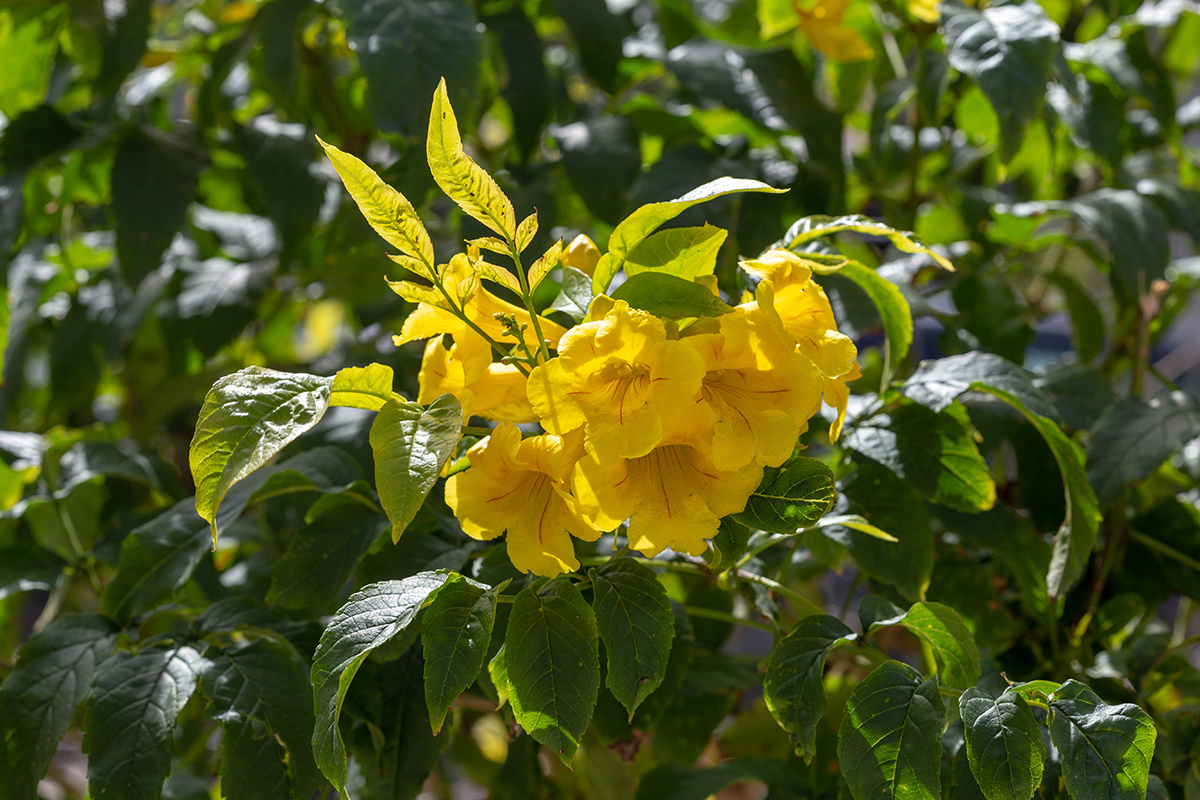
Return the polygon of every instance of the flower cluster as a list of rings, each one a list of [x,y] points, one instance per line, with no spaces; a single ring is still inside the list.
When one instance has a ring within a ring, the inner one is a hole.
[[[447,479],[446,499],[468,535],[485,541],[507,533],[508,554],[516,568],[548,576],[579,568],[571,537],[589,541],[627,521],[629,546],[650,556],[667,549],[701,555],[723,516],[741,511],[761,480],[764,467],[779,466],[793,454],[799,437],[824,401],[839,411],[830,435],[837,437],[848,396],[847,383],[858,376],[854,343],[837,331],[828,299],[801,257],[783,249],[742,265],[759,283],[729,314],[682,321],[665,320],[604,295],[596,297],[582,322],[568,331],[543,316],[536,321],[553,358],[532,358],[527,365],[493,361],[494,342],[503,341],[535,354],[530,313],[495,296],[479,283],[489,272],[479,259],[460,255],[442,269],[446,296],[426,296],[408,319],[397,342],[428,339],[420,376],[422,404],[447,391],[460,398],[466,413],[502,423],[467,453],[470,468]],[[561,264],[591,273],[600,255],[591,241],[581,236],[563,254]],[[537,422],[546,433],[523,438],[516,424]],[[458,303],[458,315],[447,312],[446,302]]]

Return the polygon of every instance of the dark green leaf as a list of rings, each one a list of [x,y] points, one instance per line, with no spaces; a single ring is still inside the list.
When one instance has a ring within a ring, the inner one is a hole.
[[[570,762],[592,715],[599,688],[598,636],[593,612],[573,584],[566,580],[556,580],[538,589],[525,589],[518,595],[510,615],[505,642],[507,675],[512,694],[509,698],[518,723],[536,740],[550,748],[566,763]]]
[[[489,31],[497,36],[507,69],[507,85],[502,87],[502,93],[512,112],[515,137],[526,160],[538,150],[543,129],[553,113],[553,96],[551,84],[544,60],[544,45],[534,26],[521,7],[513,7],[483,19]]]
[[[1100,354],[1105,341],[1105,322],[1097,304],[1082,286],[1071,277],[1061,271],[1049,275],[1048,279],[1062,291],[1071,317],[1075,333],[1075,339],[1080,358],[1084,362],[1090,361]]]
[[[215,519],[221,503],[232,486],[262,466],[286,445],[319,422],[329,405],[333,379],[298,373],[293,374],[257,367],[249,367],[216,381],[206,397],[200,412],[189,454],[189,460],[196,487],[196,511],[213,525],[214,545],[217,533]]]
[[[979,453],[971,431],[957,415],[944,412],[934,412],[923,406],[914,403],[900,406],[887,414],[877,415],[856,425],[845,440],[845,446],[862,454],[889,468],[932,501],[961,511],[974,512],[990,509],[996,501],[996,486],[987,465]]]
[[[291,97],[294,93],[299,65],[299,22],[304,12],[314,5],[313,0],[274,0],[261,7],[256,17],[258,36],[262,52],[261,60],[263,71],[267,79],[282,96]]]
[[[472,5],[464,0],[339,0],[337,6],[344,18],[349,46],[356,51],[367,85],[366,108],[380,130],[412,137],[424,134],[428,122],[429,102],[440,79],[445,78],[452,103],[457,113],[465,118],[472,118],[478,98],[479,73],[484,53],[484,40]]]
[[[52,551],[36,546],[13,546],[0,549],[0,599],[21,592],[39,590],[49,590],[57,584],[67,563]]]
[[[390,401],[379,411],[371,428],[370,442],[375,458],[376,484],[381,503],[392,525],[392,539],[397,541],[413,519],[454,450],[461,434],[462,408],[452,395],[442,395],[426,409],[416,404]]]
[[[1147,403],[1137,398],[1123,398],[1108,408],[1096,423],[1087,450],[1087,476],[1101,506],[1106,507],[1116,502],[1130,485],[1148,478],[1182,444],[1200,435],[1200,408],[1194,399],[1182,392],[1175,392]]]
[[[211,656],[201,680],[201,690],[211,703],[213,716],[223,725],[220,768],[221,793],[230,800],[271,800],[288,797],[298,800],[309,800],[321,783],[310,746],[314,722],[306,671],[288,647],[261,637],[232,645]]]
[[[878,625],[901,625],[926,642],[931,649],[938,672],[939,682],[954,689],[964,690],[975,685],[981,676],[979,653],[974,638],[962,618],[954,609],[936,602],[917,602],[902,617],[874,623]]]
[[[146,485],[163,494],[178,496],[182,493],[176,476],[170,466],[154,453],[127,452],[118,445],[106,442],[81,442],[71,447],[61,458],[59,464],[60,471],[58,488],[54,495],[60,498],[66,497],[75,487],[97,476],[116,477]]]
[[[355,674],[366,657],[409,626],[429,596],[446,582],[447,576],[442,573],[424,572],[401,581],[389,581],[368,586],[351,596],[345,605],[334,615],[322,636],[313,660],[312,673],[313,694],[317,720],[313,736],[313,753],[320,769],[339,791],[344,787],[347,773],[346,755],[338,723],[342,703]]]
[[[986,800],[1029,800],[1041,782],[1045,753],[1038,724],[1027,704],[1019,694],[1006,691],[997,698],[978,688],[970,687],[959,697],[959,710],[964,723],[967,753],[972,771]]]
[[[1103,413],[1117,398],[1107,378],[1097,368],[1078,363],[1060,365],[1048,370],[1033,382],[1053,403],[1068,428],[1076,430],[1086,430],[1091,428]]]
[[[177,716],[193,694],[205,662],[199,652],[187,645],[143,649],[135,655],[123,652],[106,662],[94,680],[84,721],[84,750],[88,755],[88,773],[90,796],[96,800],[158,800],[170,767],[171,739]]]
[[[823,675],[826,656],[838,643],[854,641],[856,635],[839,620],[827,615],[815,615],[800,620],[772,649],[767,661],[764,683],[764,697],[767,706],[781,726],[788,731],[797,754],[809,760],[816,754],[816,726],[827,707]]]
[[[877,308],[883,325],[887,343],[886,354],[888,360],[884,380],[889,381],[893,370],[902,363],[907,354],[913,338],[913,322],[908,303],[897,286],[877,273],[858,262],[850,261],[837,272],[857,284],[870,298]]]
[[[593,607],[599,635],[607,653],[607,674],[605,684],[628,711],[631,719],[636,709],[663,681],[675,631],[671,608],[666,591],[650,568],[628,558],[617,558],[590,572],[594,589]]]
[[[604,88],[610,90],[614,89],[623,50],[623,42],[628,28],[603,0],[555,0],[553,7],[566,25],[579,50],[581,60],[586,71]]]
[[[564,125],[555,131],[555,137],[563,154],[563,165],[573,187],[593,214],[610,224],[617,224],[623,218],[628,190],[641,172],[642,159],[637,130],[625,116],[603,116]]]
[[[208,527],[195,511],[194,502],[190,497],[133,531],[122,541],[117,573],[101,595],[101,607],[105,614],[119,621],[126,622],[166,601],[188,581],[210,545]]]
[[[924,362],[904,384],[902,390],[907,397],[936,411],[942,411],[963,393],[980,385],[1001,389],[1015,396],[1033,413],[1055,421],[1059,419],[1057,411],[1041,391],[1034,387],[1031,375],[1020,367],[994,354],[977,351]]]
[[[49,105],[41,105],[22,113],[10,121],[8,125],[0,134],[0,167],[5,174],[22,174],[45,158],[69,147],[79,138],[82,132],[76,124]]]
[[[286,253],[290,253],[300,240],[314,228],[324,197],[324,183],[316,173],[314,142],[308,131],[301,125],[285,125],[270,117],[264,116],[252,120],[249,125],[237,129],[238,150],[246,162],[248,171],[263,201],[267,214],[276,225]]]
[[[65,617],[31,638],[20,650],[16,665],[0,686],[0,765],[4,778],[3,796],[9,800],[36,800],[38,783],[44,775],[60,741],[72,724],[79,704],[87,695],[96,667],[111,655],[118,629],[112,622],[98,615],[78,614]]]
[[[437,594],[427,610],[422,627],[422,643],[425,659],[424,696],[433,733],[439,732],[451,703],[476,681],[487,654],[495,620],[497,592],[467,578],[453,577]]]
[[[1067,789],[1073,798],[1121,800],[1145,800],[1149,768],[1153,754],[1157,732],[1154,724],[1147,713],[1134,704],[1107,705],[1087,686],[1069,679],[1050,697],[1050,717],[1048,723],[1051,739],[1060,754]]]
[[[294,534],[283,556],[272,565],[270,589],[265,599],[271,605],[292,609],[321,608],[336,600],[358,565],[359,560],[386,527],[386,520],[362,506],[353,505],[326,512]]]
[[[1135,191],[1106,188],[1076,198],[1060,205],[1072,214],[1099,248],[1102,256],[1111,263],[1114,288],[1128,301],[1145,294],[1154,280],[1163,278],[1170,257],[1167,218],[1153,201]]]
[[[920,674],[907,665],[887,661],[856,686],[850,697],[839,729],[837,753],[839,762],[847,767],[843,773],[855,800],[938,800],[941,796],[941,741],[944,707],[935,679],[922,681]]]
[[[951,66],[974,79],[991,103],[1000,121],[1001,155],[1007,161],[1019,150],[1025,128],[1039,113],[1059,47],[1059,28],[1036,2],[1025,2],[1018,5],[989,7],[981,11],[956,3],[946,3],[943,7],[948,58]]]
[[[611,294],[613,299],[626,301],[631,307],[643,310],[664,318],[679,318],[723,315],[733,310],[709,289],[697,283],[667,273],[651,272],[641,272],[630,277]]]
[[[837,495],[832,470],[816,459],[797,456],[780,467],[764,469],[764,476],[760,485],[750,497],[743,511],[732,516],[735,520],[753,529],[783,534],[790,534],[815,524],[831,507]]]
[[[734,783],[744,781],[758,781],[765,784],[771,797],[804,797],[809,788],[796,774],[779,760],[766,758],[740,758],[726,761],[712,768],[697,769],[677,764],[661,764],[646,774],[639,783],[635,800],[702,800],[723,794],[721,790]]]
[[[185,222],[187,209],[193,199],[198,178],[207,158],[194,144],[174,135],[162,133],[154,129],[130,128],[121,139],[112,167],[112,202],[117,234],[117,252],[122,274],[129,285],[136,288],[145,277],[159,267],[162,254]],[[148,0],[139,0],[135,5],[149,5]]]
[[[709,567],[714,570],[725,570],[734,566],[745,554],[751,534],[750,529],[730,517],[721,518],[719,530],[711,541],[712,546],[711,555],[706,556],[709,560]]]
[[[118,9],[123,13],[113,22],[103,46],[102,57],[99,74],[96,79],[96,89],[102,95],[114,95],[125,78],[138,66],[145,52],[150,31],[152,0],[129,0]]]

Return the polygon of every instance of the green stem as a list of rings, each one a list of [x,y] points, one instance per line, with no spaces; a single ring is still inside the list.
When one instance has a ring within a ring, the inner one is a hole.
[[[741,570],[737,570],[736,575],[741,579],[764,586],[790,599],[806,612],[801,616],[821,615],[825,613],[823,609],[801,594],[778,582],[771,579]]]
[[[527,276],[521,262],[520,253],[514,239],[506,237],[510,252],[516,268],[516,272],[522,292],[522,298],[527,311],[529,313],[538,345],[538,349],[545,361],[550,361],[549,350],[542,332],[538,315],[535,308]],[[522,344],[524,340],[522,336]]]
[[[1146,546],[1196,571],[1200,571],[1200,561],[1197,560],[1162,542],[1136,530],[1129,530],[1129,538]]]
[[[731,614],[714,609],[688,605],[684,607],[685,612],[691,616],[753,627],[772,633],[776,632],[775,628],[770,625],[751,619],[745,619],[736,617]]]
[[[435,275],[434,284],[446,299],[449,304],[451,312],[489,343],[495,353],[504,358],[510,354],[501,345],[494,340],[472,320],[468,318],[464,311],[460,309],[445,289],[435,270],[431,270],[431,274]],[[529,372],[521,362],[513,362],[517,368],[524,376],[528,377]]]

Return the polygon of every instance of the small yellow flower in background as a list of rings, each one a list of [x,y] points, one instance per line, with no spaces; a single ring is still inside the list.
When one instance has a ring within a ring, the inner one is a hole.
[[[907,3],[907,8],[910,14],[923,21],[933,23],[938,21],[941,15],[938,7],[940,0],[912,0]]]
[[[561,266],[574,268],[584,273],[590,277],[594,274],[595,269],[601,257],[601,253],[593,241],[586,234],[579,234],[567,247],[564,251],[559,262]]]
[[[570,493],[568,481],[576,461],[583,453],[581,433],[565,437],[545,435],[522,439],[520,430],[512,423],[502,423],[486,438],[468,451],[471,469],[450,477],[445,488],[446,501],[468,535],[478,540],[490,540],[507,532],[507,553],[516,569],[548,577],[578,569],[580,565],[575,556],[571,536],[593,542],[601,533],[585,519],[578,502]]]
[[[601,319],[580,324],[561,338],[557,357],[534,369],[529,378],[528,396],[545,429],[560,436],[584,426],[587,447],[601,464],[611,464],[620,459],[645,455],[663,440],[663,415],[693,413],[699,400],[704,367],[698,352],[678,341],[668,339],[664,321],[646,312],[632,309],[623,301],[616,301]]]
[[[833,60],[844,63],[868,60],[874,57],[874,51],[856,29],[845,24],[844,19],[850,0],[820,0],[814,7],[806,8],[796,4],[799,28],[815,48]]]
[[[574,490],[584,511],[596,527],[605,530],[615,529],[624,519],[629,519],[628,538],[630,547],[650,557],[668,548],[695,556],[703,554],[707,547],[705,540],[717,532],[722,516],[741,511],[750,495],[761,481],[763,467],[753,462],[736,471],[724,472],[717,469],[705,452],[687,445],[665,444],[638,458],[619,460],[610,465],[602,465],[590,453],[580,460],[575,473]]]
[[[755,301],[743,304],[742,308],[758,308],[769,316],[776,316],[784,328],[795,340],[800,351],[815,364],[822,377],[824,401],[839,413],[830,430],[830,439],[837,440],[844,421],[849,392],[847,384],[861,376],[856,360],[857,351],[851,339],[838,331],[828,298],[821,287],[811,280],[812,272],[801,257],[787,250],[777,249],[764,254],[761,258],[742,262],[743,269],[760,279]]]

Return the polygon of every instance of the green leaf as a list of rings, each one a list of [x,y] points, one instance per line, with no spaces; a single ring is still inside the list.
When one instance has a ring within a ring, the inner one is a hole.
[[[437,593],[426,612],[422,629],[422,644],[425,658],[424,675],[424,695],[433,734],[440,732],[450,704],[476,681],[485,660],[493,630],[498,591],[456,575]]]
[[[369,167],[353,155],[344,152],[317,137],[318,141],[324,149],[350,195],[371,227],[387,242],[415,261],[418,273],[431,280],[435,262],[431,239],[425,227],[410,201],[401,193],[386,183]]]
[[[223,499],[232,486],[263,465],[289,443],[319,422],[329,405],[333,379],[298,373],[285,373],[260,367],[247,367],[216,382],[205,397],[189,452],[189,461],[196,488],[196,511],[212,525],[214,547],[216,543],[216,515]]]
[[[1006,691],[997,698],[976,687],[970,687],[959,697],[959,709],[964,725],[967,754],[971,769],[986,800],[1030,800],[1041,782],[1045,755],[1037,720],[1020,694]]]
[[[725,795],[721,790],[735,782],[758,781],[767,785],[767,797],[805,797],[811,789],[798,775],[780,760],[765,757],[729,759],[712,768],[695,769],[679,764],[661,764],[645,774],[639,782],[635,800],[707,800],[711,797]],[[731,796],[739,796],[735,789]]]
[[[871,269],[856,261],[849,261],[837,272],[856,284],[867,294],[878,310],[886,337],[886,363],[883,380],[885,385],[889,382],[896,367],[902,363],[908,352],[913,338],[913,325],[912,316],[908,303],[897,286]]]
[[[67,563],[64,559],[47,549],[31,545],[0,548],[0,599],[22,592],[39,590],[48,591],[57,584]]]
[[[371,429],[370,441],[375,457],[376,484],[382,505],[392,523],[392,539],[396,542],[411,522],[453,452],[461,434],[462,410],[457,400],[449,394],[437,398],[427,409],[413,403],[390,401],[379,412]]]
[[[208,527],[203,519],[196,514],[193,499],[189,498],[135,529],[122,541],[117,573],[101,594],[101,608],[105,614],[120,622],[125,623],[165,602],[188,581],[210,545]]]
[[[796,457],[777,468],[765,467],[763,480],[748,500],[744,510],[732,516],[734,520],[753,529],[782,534],[790,534],[814,525],[831,507],[837,495],[832,470],[814,458]]]
[[[423,572],[403,580],[372,584],[355,593],[332,618],[323,634],[313,659],[312,680],[316,722],[312,741],[313,753],[322,772],[339,791],[343,790],[347,774],[346,755],[338,724],[342,704],[355,674],[367,656],[375,649],[385,644],[410,625],[429,596],[449,579],[445,573]]]
[[[697,283],[665,273],[657,272],[642,272],[631,277],[613,291],[611,297],[616,300],[624,300],[633,308],[644,310],[662,318],[673,319],[691,317],[718,316],[734,310],[709,289]]]
[[[906,665],[890,661],[875,670],[856,686],[849,698],[838,734],[837,760],[846,767],[843,775],[855,800],[939,800],[941,796],[941,741],[944,707],[935,679],[922,681],[920,674]]]
[[[123,81],[139,64],[146,51],[148,37],[150,32],[152,0],[131,0],[121,8],[122,13],[107,30],[108,36],[104,37],[100,70],[96,80],[96,91],[103,96],[110,96],[116,93]]]
[[[301,19],[306,11],[313,7],[312,0],[273,0],[260,8],[255,18],[257,25],[257,34],[261,47],[261,65],[267,84],[285,98],[291,98],[295,92],[299,63],[298,43]]]
[[[706,555],[711,570],[726,570],[734,566],[745,554],[751,535],[750,529],[730,517],[725,517],[721,519],[718,531],[711,541],[711,554]]]
[[[562,280],[560,292],[550,305],[549,309],[563,312],[578,322],[583,320],[593,299],[593,295],[591,286],[592,278],[585,273],[572,267],[562,267]]]
[[[1153,201],[1134,190],[1105,188],[1076,198],[1059,206],[1070,212],[1081,225],[1088,236],[1099,248],[1101,257],[1110,262],[1112,269],[1112,284],[1128,303],[1146,293],[1153,281],[1164,277],[1170,254],[1167,217]]]
[[[1194,399],[1182,392],[1175,392],[1147,402],[1135,397],[1123,398],[1108,408],[1096,423],[1087,450],[1087,476],[1102,508],[1110,506],[1118,500],[1130,485],[1145,480],[1182,444],[1200,435],[1200,408]]]
[[[455,106],[472,119],[478,102],[481,81],[480,69],[484,61],[486,41],[472,4],[466,0],[440,0],[434,3],[415,0],[338,0],[337,5],[344,15],[348,42],[355,51],[367,82],[366,109],[380,130],[414,139],[424,132],[426,123],[424,100],[430,97],[441,78],[450,84]]]
[[[856,214],[837,217],[814,215],[802,218],[792,225],[784,235],[781,244],[787,248],[799,251],[809,244],[842,232],[853,232],[869,236],[884,237],[901,252],[925,255],[946,270],[953,271],[954,267],[948,259],[926,245],[913,233],[896,229],[863,215]]]
[[[1003,400],[1023,414],[1039,432],[1052,452],[1062,477],[1064,487],[1066,514],[1062,524],[1054,537],[1052,557],[1047,577],[1047,590],[1052,601],[1062,597],[1082,576],[1092,553],[1101,516],[1099,505],[1084,468],[1084,458],[1081,449],[1065,435],[1055,422],[1032,411],[1014,394],[992,387],[975,387]]]
[[[650,568],[629,558],[614,558],[599,568],[588,571],[594,586],[593,607],[597,627],[607,655],[607,674],[605,684],[632,717],[635,710],[663,681],[675,632],[675,625],[666,591]]]
[[[1007,162],[1019,149],[1025,128],[1039,113],[1060,44],[1059,28],[1036,2],[1026,2],[1016,5],[990,7],[980,11],[955,2],[942,5],[948,58],[951,66],[973,79],[991,103],[1000,121],[1001,155]]]
[[[155,453],[128,452],[112,442],[79,442],[65,452],[59,462],[59,481],[55,496],[61,499],[66,497],[77,486],[97,476],[115,477],[145,485],[164,495],[177,496],[182,494],[178,480],[172,468]]]
[[[4,776],[3,796],[8,800],[36,800],[38,783],[44,775],[61,739],[72,725],[78,706],[88,692],[96,667],[111,655],[118,629],[111,621],[94,614],[75,614],[60,619],[29,639],[19,651],[16,665],[0,685],[0,769]]]
[[[1115,800],[1145,800],[1150,763],[1153,755],[1157,731],[1149,715],[1139,707],[1129,703],[1112,706],[1105,703],[1088,687],[1074,680],[1068,680],[1051,697],[1048,725],[1052,742],[1059,751],[1067,790],[1077,800],[1100,798]]]
[[[293,254],[301,240],[315,228],[325,195],[325,183],[314,170],[315,155],[311,140],[304,125],[285,125],[268,116],[261,116],[250,121],[247,125],[235,128],[238,151],[245,160],[248,174],[267,214],[275,224],[287,255]]]
[[[641,173],[642,157],[637,130],[628,117],[607,115],[563,125],[555,130],[554,135],[562,154],[562,163],[572,187],[580,196],[592,214],[613,225],[619,223],[626,208],[628,191]]]
[[[232,645],[213,655],[201,678],[200,690],[210,701],[213,718],[222,722],[220,773],[222,795],[230,800],[272,800],[283,797],[307,800],[320,788],[321,781],[310,747],[314,723],[313,710],[308,700],[309,689],[307,672],[287,646],[262,637]]]
[[[516,229],[515,213],[511,202],[491,176],[463,151],[456,118],[447,93],[446,83],[443,78],[435,92],[429,124],[427,144],[427,157],[434,179],[446,194],[470,216],[496,233],[506,241],[515,241]]]
[[[122,275],[131,286],[137,287],[145,277],[160,266],[162,255],[174,236],[184,226],[188,207],[193,200],[199,175],[208,157],[192,144],[179,137],[152,129],[130,128],[120,140],[112,166],[112,203],[117,235],[116,247]]]
[[[827,707],[823,676],[824,663],[829,653],[838,643],[855,641],[856,635],[837,618],[826,615],[814,615],[800,620],[772,649],[767,660],[764,682],[764,699],[773,716],[790,735],[797,754],[810,761],[816,754],[816,726]]]
[[[844,441],[844,445],[889,468],[932,501],[961,511],[974,512],[990,509],[996,501],[996,486],[989,469],[979,452],[971,431],[958,415],[932,411],[921,405],[910,403],[856,424]]]
[[[1049,281],[1060,289],[1063,293],[1075,332],[1075,340],[1081,362],[1089,362],[1101,353],[1105,340],[1106,328],[1103,316],[1099,308],[1088,292],[1073,278],[1060,270],[1046,276]]]
[[[871,627],[887,625],[901,625],[927,643],[932,651],[940,683],[954,689],[964,690],[975,685],[981,679],[980,656],[974,638],[962,618],[954,609],[936,602],[917,602],[901,617],[876,622]]]
[[[548,747],[569,764],[589,723],[599,690],[598,635],[592,610],[572,583],[559,579],[538,589],[528,588],[518,594],[510,616],[506,634],[505,661],[511,692],[509,699],[518,723],[537,741]]]
[[[608,244],[609,251],[597,266],[593,279],[593,293],[598,294],[605,293],[611,281],[631,252],[664,223],[676,217],[684,211],[694,206],[732,193],[745,192],[758,192],[781,193],[786,189],[777,189],[759,181],[741,178],[723,177],[698,187],[675,200],[648,204],[636,210],[617,225],[610,237]]]
[[[942,411],[966,391],[984,386],[1002,390],[1016,397],[1030,412],[1057,422],[1061,419],[1057,411],[1043,392],[1034,386],[1031,374],[1013,363],[993,354],[975,351],[924,362],[902,386],[903,393],[911,399],[935,411]]]
[[[330,406],[346,406],[378,411],[390,400],[397,399],[397,394],[393,391],[394,375],[392,368],[378,363],[372,363],[365,367],[350,367],[339,370],[334,376],[331,393]]]
[[[689,281],[697,277],[713,274],[718,253],[727,236],[726,230],[706,224],[702,227],[674,228],[653,233],[628,253],[624,267],[626,274],[631,276],[644,272],[660,272],[677,276]]]
[[[386,520],[368,509],[355,505],[325,512],[294,534],[284,554],[272,565],[266,602],[271,605],[291,609],[320,609],[335,601],[353,574],[362,556],[387,525]]]
[[[105,663],[94,680],[83,725],[84,734],[83,749],[88,755],[89,795],[96,800],[158,800],[170,768],[171,740],[177,717],[193,694],[205,662],[199,652],[189,645],[175,645],[168,647],[150,647],[133,654],[121,652]]]

